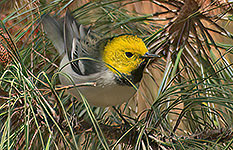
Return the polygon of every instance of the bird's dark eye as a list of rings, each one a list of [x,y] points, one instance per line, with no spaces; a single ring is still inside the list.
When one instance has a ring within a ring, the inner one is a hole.
[[[126,52],[125,55],[129,58],[130,58],[134,55],[130,52]]]

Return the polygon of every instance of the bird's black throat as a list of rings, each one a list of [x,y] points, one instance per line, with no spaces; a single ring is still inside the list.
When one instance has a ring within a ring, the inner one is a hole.
[[[146,65],[148,61],[146,61],[148,60],[144,61],[140,64],[138,68],[132,71],[130,75],[126,75],[124,74],[121,76],[117,76],[117,74],[115,80],[117,84],[124,86],[124,85],[131,86],[132,86],[132,83],[135,84],[139,83],[141,80],[143,76],[143,72]]]

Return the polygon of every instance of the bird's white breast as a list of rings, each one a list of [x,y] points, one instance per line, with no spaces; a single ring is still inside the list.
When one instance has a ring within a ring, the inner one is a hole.
[[[66,66],[60,71],[68,75],[73,81],[76,84],[91,82],[95,82],[97,86],[90,86],[80,87],[77,89],[81,91],[81,92],[86,98],[91,105],[98,106],[112,106],[120,104],[129,100],[133,95],[136,91],[136,90],[129,86],[124,86],[116,84],[114,80],[114,73],[109,70],[102,72],[97,73],[86,76],[79,75],[75,72],[71,68],[70,64],[67,65],[68,60],[68,56],[64,56],[63,60],[61,61],[60,68],[62,68],[65,64]],[[64,85],[73,85],[71,81],[66,77],[62,75],[59,75],[60,82]],[[76,88],[69,90],[70,93],[81,100],[80,97],[79,93]]]

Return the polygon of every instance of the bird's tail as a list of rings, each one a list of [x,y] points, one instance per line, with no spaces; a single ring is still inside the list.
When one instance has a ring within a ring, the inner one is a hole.
[[[83,25],[77,23],[76,21],[71,15],[69,11],[68,9],[63,20],[61,21],[59,21],[53,17],[52,17],[48,14],[43,16],[42,19],[42,24],[45,31],[48,37],[52,42],[55,47],[61,56],[65,52],[68,56],[70,60],[72,60],[75,48],[76,49],[76,50],[80,50],[74,47],[79,46],[79,42],[80,40],[85,38],[87,34],[87,30],[83,27]],[[76,55],[78,53],[80,53],[76,51]]]
[[[52,42],[55,47],[61,56],[65,51],[64,50],[64,35],[62,22],[57,21],[56,19],[52,17],[48,14],[47,14],[43,16],[42,17],[42,22],[43,28],[47,36]]]

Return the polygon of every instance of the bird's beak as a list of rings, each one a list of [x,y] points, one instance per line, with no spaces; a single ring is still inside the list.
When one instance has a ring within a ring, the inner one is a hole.
[[[146,59],[160,58],[160,56],[155,54],[149,54],[148,52],[146,53],[144,53],[146,54],[140,57]]]

